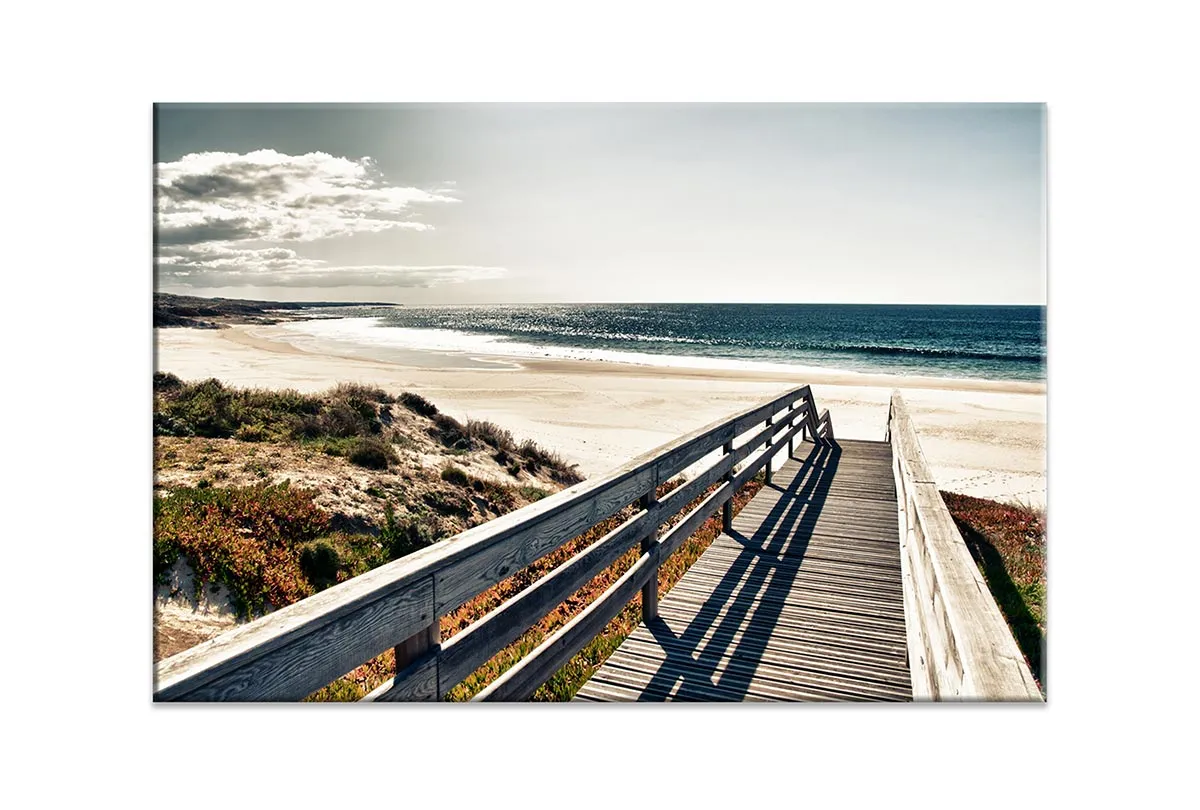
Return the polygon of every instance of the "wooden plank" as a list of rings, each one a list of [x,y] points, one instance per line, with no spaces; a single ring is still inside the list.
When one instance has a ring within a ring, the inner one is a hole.
[[[157,701],[295,701],[303,698],[430,624],[434,617],[432,583],[429,577],[409,584],[407,567],[390,564],[226,633],[160,663],[156,669],[158,686],[153,699]]]
[[[888,435],[895,452],[894,474],[898,491],[903,493],[900,510],[906,525],[904,580],[915,592],[908,604],[917,615],[908,617],[908,625],[921,631],[923,644],[915,645],[921,674],[917,688],[934,699],[1041,701],[1041,695],[1010,630],[969,553],[940,496],[900,392],[893,392],[889,414]]]
[[[770,626],[772,634],[787,633],[808,638],[842,639],[881,652],[896,652],[902,656],[905,648],[904,639],[894,625],[867,625],[849,622],[844,616],[811,609],[790,609],[785,611],[765,610],[765,619],[759,618],[759,609],[755,606],[745,609],[727,604],[719,605],[700,604],[680,599],[665,599],[660,606],[660,617],[671,620],[697,623],[691,635],[701,634],[703,628],[736,621],[737,627],[754,625]]]
[[[474,698],[478,701],[513,701],[526,700],[556,671],[588,643],[633,597],[657,568],[658,556],[651,552],[642,555],[634,565],[596,600],[548,638]]]
[[[674,654],[661,646],[636,643],[621,646],[612,656],[613,662],[634,670],[645,666],[653,677],[667,667],[666,676],[686,677],[689,672],[709,679],[719,689],[726,691],[728,699],[740,700],[753,690],[765,695],[786,697],[797,690],[844,699],[907,700],[911,691],[906,679],[899,683],[818,668],[801,666],[798,658],[782,664],[763,659],[751,662],[745,658],[731,657],[698,661],[684,655]]]
[[[916,485],[915,502],[918,519],[927,532],[927,542],[939,588],[938,593],[945,603],[945,615],[950,624],[951,642],[961,663],[964,683],[961,698],[1006,701],[1041,700],[1041,694],[1006,622],[955,526],[934,485]]]
[[[366,696],[359,702],[425,702],[438,700],[440,696],[437,690],[437,673],[438,663],[436,651],[431,651],[409,664],[396,676],[382,684]]]
[[[634,502],[657,484],[653,469],[642,469],[586,500],[578,500],[567,503],[562,508],[531,523],[519,522],[500,536],[504,542],[489,542],[471,555],[458,560],[435,573],[436,611],[441,615],[447,613],[575,537]],[[504,519],[505,516],[485,524],[481,528]]]
[[[710,701],[772,700],[777,701],[899,701],[905,699],[903,691],[878,687],[874,685],[851,683],[821,674],[798,671],[782,671],[768,665],[759,665],[761,673],[749,674],[746,667],[735,664],[731,667],[714,668],[679,659],[664,661],[659,658],[643,657],[623,647],[611,657],[613,670],[619,668],[633,675],[627,682],[641,675],[645,691],[662,695],[690,693],[692,697]]]
[[[642,624],[595,675],[599,689],[592,699],[678,699],[683,696],[702,699],[911,699],[912,687],[908,669],[898,515],[894,491],[891,449],[886,447],[858,471],[842,461],[854,451],[845,449],[837,464],[824,465],[819,447],[807,459],[787,462],[774,474],[775,487],[761,491],[733,522],[734,534],[722,534],[661,601],[658,614],[663,626],[653,632]],[[848,489],[838,489],[838,476],[850,469],[857,481]],[[620,682],[625,692],[605,693],[603,684]],[[737,688],[721,691],[722,676]],[[865,479],[879,482],[872,488],[861,484]]]
[[[494,655],[519,637],[538,621],[611,564],[652,530],[657,517],[644,509],[566,562],[452,638],[442,646],[438,692],[443,695],[463,680]]]
[[[758,574],[741,578],[739,585],[740,593],[752,589],[757,595],[756,601],[762,604],[780,604],[790,606],[800,606],[815,604],[850,613],[873,616],[879,618],[895,618],[900,622],[903,618],[902,594],[898,592],[888,595],[850,591],[840,584],[829,585],[810,579],[802,580],[790,577],[776,578],[770,575]],[[682,588],[681,593],[690,591],[700,594],[710,594],[726,580],[718,576],[700,576],[693,579],[685,586],[678,582],[675,588]]]
[[[865,655],[848,653],[846,645],[834,648],[808,640],[799,642],[775,638],[774,633],[759,635],[740,631],[732,635],[715,629],[702,639],[688,637],[686,641],[637,631],[629,637],[630,646],[646,645],[667,650],[679,656],[690,656],[698,661],[725,661],[736,660],[748,664],[760,661],[784,668],[798,668],[844,675],[882,683],[909,685],[908,670],[901,655]]]
[[[909,671],[902,654],[891,651],[885,653],[861,648],[845,643],[839,644],[827,638],[816,640],[809,636],[773,632],[769,636],[770,644],[763,654],[783,661],[799,659],[820,663],[821,667],[834,671],[845,670],[900,683],[908,681]],[[697,649],[708,644],[718,635],[734,648],[746,642],[756,642],[760,639],[754,635],[740,630],[729,635],[718,628],[709,628],[703,637],[689,638],[687,644]],[[659,636],[652,635],[643,625],[628,637],[632,641],[657,644],[669,648],[673,642],[664,640]]]

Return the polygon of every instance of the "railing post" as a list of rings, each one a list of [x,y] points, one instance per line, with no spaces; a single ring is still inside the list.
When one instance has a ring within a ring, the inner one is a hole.
[[[642,603],[642,618],[645,623],[657,618],[658,613],[658,568],[656,567],[641,591]],[[641,498],[641,508],[649,512],[654,510],[658,503],[657,492],[653,490]],[[658,539],[659,535],[659,527],[656,526],[652,532],[641,541],[641,549],[643,553],[649,550]]]
[[[731,491],[729,499],[723,504],[722,521],[723,532],[731,532],[732,524],[733,494]],[[724,453],[727,455],[733,451],[733,441],[731,440],[725,443],[723,447]],[[729,482],[733,480],[734,474],[732,466],[724,477],[724,481]]]
[[[806,432],[813,443],[816,444],[823,442],[820,436],[819,423],[819,417],[815,403],[815,399],[812,395],[810,390],[807,400],[807,407],[805,420],[806,428]]]
[[[789,418],[787,421],[789,432],[794,425],[796,408],[793,402],[789,410]],[[794,451],[794,442],[795,436],[793,435],[788,438],[788,458],[791,459],[795,458]]]
[[[769,454],[766,460],[765,475],[765,482],[766,486],[771,486],[773,478],[773,459]],[[767,417],[766,422],[767,427],[774,425],[773,414]],[[772,444],[773,435],[767,438],[767,447],[770,448]]]
[[[433,623],[396,645],[394,649],[395,657],[395,672],[397,676],[406,668],[440,643],[440,620],[435,619]]]

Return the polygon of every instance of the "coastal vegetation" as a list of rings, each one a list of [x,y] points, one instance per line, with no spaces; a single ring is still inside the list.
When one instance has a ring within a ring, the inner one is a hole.
[[[1009,504],[943,491],[942,497],[1029,665],[1044,695],[1047,689],[1044,657],[1046,632],[1045,511],[1018,504]]]
[[[160,599],[187,599],[199,607],[221,593],[240,622],[262,615],[543,497],[581,478],[559,455],[488,421],[457,422],[414,391],[394,395],[377,387],[344,383],[318,394],[229,387],[214,379],[188,383],[162,372],[155,375],[156,495],[154,506],[154,570]],[[447,700],[468,700],[598,597],[635,562],[639,552],[633,548],[449,693]],[[442,638],[448,639],[521,590],[545,576],[633,514],[632,505],[466,603],[441,620]],[[567,700],[639,623],[640,596],[537,692],[535,700]],[[317,692],[309,700],[356,700],[393,675],[395,657],[390,650]],[[720,515],[711,518],[659,569],[659,591],[667,593],[720,532]],[[188,645],[155,644],[159,659],[204,638],[183,633]],[[762,485],[760,476],[736,495],[738,510]],[[677,479],[660,486],[660,498],[682,483]]]
[[[541,498],[581,477],[573,465],[530,442],[517,442],[506,432],[463,425],[414,393],[397,397],[377,387],[345,383],[318,394],[229,387],[214,379],[186,383],[170,373],[154,376],[155,481],[154,520],[154,571],[161,601],[189,601],[203,615],[212,600],[223,600],[239,621],[253,618]],[[186,630],[156,638],[156,656],[163,657],[204,639]],[[493,458],[503,453],[504,465]]]

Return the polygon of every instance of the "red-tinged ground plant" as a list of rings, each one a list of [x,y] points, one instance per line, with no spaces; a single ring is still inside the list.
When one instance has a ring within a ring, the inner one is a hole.
[[[290,604],[312,594],[315,590],[302,569],[298,548],[328,532],[329,516],[314,503],[311,492],[284,484],[226,488],[179,488],[154,502],[154,569],[160,581],[182,555],[193,571],[197,595],[209,584],[222,584],[228,588],[238,614],[245,617]]]

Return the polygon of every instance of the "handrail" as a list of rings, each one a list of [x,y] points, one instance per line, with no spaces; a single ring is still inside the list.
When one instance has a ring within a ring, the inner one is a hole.
[[[656,594],[657,568],[696,529],[803,431],[819,443],[832,441],[832,425],[826,411],[818,419],[811,389],[806,385],[676,439],[600,477],[576,485],[264,616],[160,662],[156,667],[155,701],[284,701],[301,699],[390,648],[396,647],[398,674],[368,699],[437,700],[640,541],[643,552],[633,567],[588,607],[485,690],[479,699],[524,699],[595,636],[639,591]],[[440,643],[438,618],[634,503],[639,510],[621,525],[445,643]],[[657,487],[714,452],[724,450],[714,461],[659,502]],[[714,483],[722,484],[660,537],[659,529]],[[653,616],[657,599],[643,599],[643,612]]]
[[[899,507],[902,574],[909,654],[914,700],[1042,701],[1042,696],[1008,626],[941,497],[918,440],[916,431],[899,391],[892,392],[886,437],[892,446]]]

